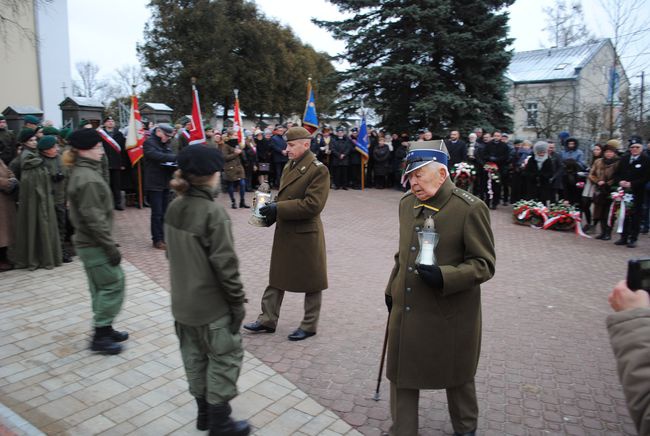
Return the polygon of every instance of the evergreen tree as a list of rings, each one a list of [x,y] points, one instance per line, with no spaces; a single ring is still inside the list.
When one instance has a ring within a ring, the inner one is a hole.
[[[329,0],[343,12],[354,14],[351,18],[338,21],[313,21],[347,43],[345,58],[352,66],[343,74],[345,98],[342,103],[352,108],[356,107],[361,96],[382,117],[384,126],[393,132],[427,127],[440,137],[453,127],[465,131],[478,126],[511,129],[512,122],[508,114],[511,110],[507,101],[504,74],[510,62],[511,54],[506,48],[511,41],[506,37],[508,14],[503,9],[515,1],[509,0]]]
[[[139,54],[148,71],[148,77],[151,87],[145,97],[169,104],[179,114],[189,113],[191,106],[191,77],[197,77],[203,112],[210,113],[214,103],[231,109],[234,101],[233,89],[239,89],[241,107],[248,115],[301,113],[304,108],[307,77],[311,75],[328,88],[320,90],[323,97],[323,111],[336,94],[336,85],[325,79],[335,73],[329,57],[300,42],[290,30],[263,16],[253,2],[242,0],[151,0],[149,6],[152,10],[152,20],[145,29],[145,43],[138,46]]]

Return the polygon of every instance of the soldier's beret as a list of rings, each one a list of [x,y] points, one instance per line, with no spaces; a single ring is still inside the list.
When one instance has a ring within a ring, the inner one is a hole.
[[[103,119],[103,123],[104,123],[109,120],[114,120],[112,116],[108,116]]]
[[[47,150],[55,146],[57,142],[57,141],[56,137],[52,135],[46,135],[41,138],[40,138],[38,142],[37,147],[39,150]]]
[[[37,117],[33,115],[27,115],[24,117],[24,121],[25,123],[36,124],[36,125],[40,123],[40,119]]]
[[[302,127],[292,127],[287,131],[286,136],[286,141],[288,142],[296,140],[307,139],[311,139],[311,135],[308,130]]]
[[[184,173],[200,176],[204,176],[211,175],[218,171],[222,171],[224,167],[224,159],[222,154],[218,149],[207,147],[203,145],[191,145],[186,147],[178,154],[177,161],[179,169]]]
[[[204,126],[204,130],[206,131],[209,130],[213,130],[213,127],[210,125],[208,124]]]
[[[60,135],[60,131],[54,127],[50,126],[46,126],[48,127],[44,127],[43,130],[42,129],[44,135]]]
[[[89,121],[85,119],[81,119],[79,122],[78,127],[79,129],[84,128],[85,128],[86,125],[91,124],[90,121]]]
[[[102,141],[102,139],[98,132],[94,129],[85,128],[81,128],[69,134],[68,140],[72,147],[83,150],[87,150],[92,148]]]
[[[33,129],[27,128],[23,128],[19,133],[18,138],[18,142],[23,143],[24,143],[34,136],[36,135],[36,131]]]
[[[6,120],[5,116],[0,114],[0,121]]]

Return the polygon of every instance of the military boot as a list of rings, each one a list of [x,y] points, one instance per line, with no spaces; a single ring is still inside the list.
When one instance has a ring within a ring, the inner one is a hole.
[[[196,401],[198,409],[196,425],[197,429],[202,431],[209,430],[208,404],[205,398],[198,398],[197,396]]]
[[[250,208],[250,206],[246,204],[244,199],[242,199],[239,204],[239,207],[242,208]]]
[[[245,436],[249,435],[251,430],[250,426],[246,420],[239,421],[235,421],[230,417],[231,409],[228,403],[215,404],[217,405],[210,404],[208,405],[209,415],[209,436]]]
[[[90,347],[92,351],[97,352],[101,354],[105,354],[112,355],[119,354],[122,350],[121,345],[114,340],[111,336],[112,332],[112,328],[109,326],[105,326],[103,327],[96,327],[94,336]]]

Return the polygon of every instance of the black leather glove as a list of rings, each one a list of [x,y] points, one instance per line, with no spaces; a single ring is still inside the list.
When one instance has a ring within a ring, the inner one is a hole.
[[[444,285],[444,282],[440,267],[436,265],[418,265],[417,269],[419,277],[429,286],[438,289],[442,289]]]
[[[230,330],[233,335],[239,332],[243,321],[245,316],[245,310],[243,304],[239,304],[231,306],[231,317]]]
[[[392,308],[392,296],[387,294],[385,294],[385,303],[389,313],[391,312]]]
[[[112,246],[107,252],[107,256],[109,260],[110,265],[115,266],[119,265],[121,262],[122,257],[120,252],[116,246]]]
[[[264,216],[266,223],[270,226],[276,222],[277,216],[277,204],[274,202],[268,203],[261,207],[259,211],[262,216]]]

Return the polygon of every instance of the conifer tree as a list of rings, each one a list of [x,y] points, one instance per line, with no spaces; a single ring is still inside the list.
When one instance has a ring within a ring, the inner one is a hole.
[[[394,132],[428,126],[436,135],[444,135],[450,127],[466,131],[477,126],[511,129],[510,109],[506,96],[507,86],[504,76],[512,54],[507,48],[511,41],[507,36],[508,13],[503,10],[515,0],[329,0],[345,13],[353,14],[350,18],[337,21],[313,21],[333,33],[333,37],[346,41],[347,48],[344,57],[352,67],[343,73],[344,93],[343,105],[354,107],[362,97],[382,118],[382,124]]]

